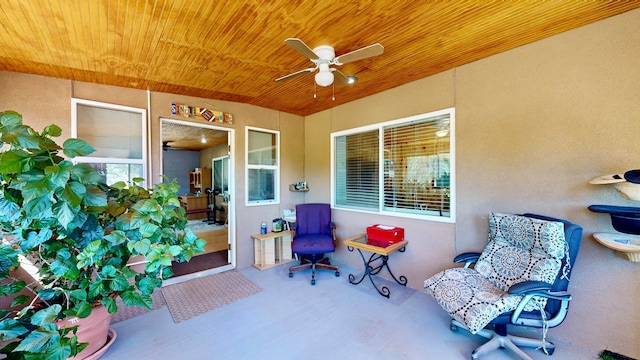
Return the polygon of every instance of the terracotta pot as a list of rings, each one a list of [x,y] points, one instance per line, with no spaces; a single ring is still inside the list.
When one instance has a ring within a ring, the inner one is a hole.
[[[77,333],[79,343],[89,343],[88,346],[74,357],[68,358],[75,360],[86,359],[103,348],[107,342],[108,338],[111,315],[104,306],[100,306],[93,309],[91,314],[86,318],[80,319],[75,317],[69,318],[59,322],[58,325],[61,328],[65,327],[78,326]],[[111,335],[111,341],[116,337]]]

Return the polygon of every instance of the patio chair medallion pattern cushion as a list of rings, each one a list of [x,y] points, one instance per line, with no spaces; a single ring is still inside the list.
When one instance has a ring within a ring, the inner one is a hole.
[[[492,320],[504,312],[514,310],[522,299],[522,295],[510,295],[507,290],[513,285],[527,280],[542,281],[552,284],[560,270],[561,260],[565,255],[564,225],[560,222],[547,221],[515,215],[492,213],[489,220],[489,241],[473,269],[469,268],[456,268],[444,270],[425,281],[425,288],[452,317],[465,325],[474,334],[481,330]],[[524,310],[531,311],[544,308],[547,299],[533,297]]]

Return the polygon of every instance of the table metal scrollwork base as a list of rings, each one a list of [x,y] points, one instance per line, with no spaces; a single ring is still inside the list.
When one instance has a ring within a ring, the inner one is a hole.
[[[378,287],[374,281],[372,276],[378,274],[384,268],[386,268],[391,277],[400,285],[406,286],[407,282],[407,278],[402,275],[397,278],[396,277],[388,266],[388,260],[389,256],[375,253],[372,253],[368,260],[366,260],[364,255],[360,249],[357,249],[363,261],[365,270],[361,278],[356,281],[354,274],[349,274],[349,283],[356,285],[362,282],[367,276],[380,295],[389,298],[390,296],[390,291],[387,286]],[[404,252],[407,248],[403,247],[397,250],[400,252]],[[353,251],[355,247],[347,246],[348,251]],[[376,265],[373,264],[380,259],[382,261]]]

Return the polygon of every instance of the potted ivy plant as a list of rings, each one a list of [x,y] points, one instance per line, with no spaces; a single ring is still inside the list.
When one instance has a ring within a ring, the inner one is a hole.
[[[177,182],[155,184],[150,190],[138,185],[143,179],[135,179],[129,184],[122,182],[108,185],[95,169],[86,164],[75,164],[69,159],[90,154],[94,149],[81,139],[67,139],[61,147],[52,138],[61,136],[61,129],[55,125],[48,126],[39,132],[24,124],[21,115],[13,111],[0,112],[0,144],[4,150],[0,154],[0,229],[3,233],[0,245],[0,296],[13,296],[11,306],[23,307],[19,310],[0,310],[0,353],[11,359],[65,359],[76,356],[82,358],[93,353],[80,353],[89,345],[78,338],[79,328],[76,321],[99,313],[112,314],[117,311],[117,297],[126,305],[151,309],[153,291],[162,285],[162,281],[172,276],[171,261],[182,262],[203,251],[204,241],[185,229],[186,215],[177,198]],[[21,261],[31,261],[37,270],[35,283],[29,284],[11,275]],[[135,271],[126,265],[129,258],[142,256],[148,261],[143,271]],[[34,296],[23,295],[27,288]]]

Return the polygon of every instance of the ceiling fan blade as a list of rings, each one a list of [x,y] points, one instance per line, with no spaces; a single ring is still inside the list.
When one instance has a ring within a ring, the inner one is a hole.
[[[335,82],[340,85],[345,85],[349,83],[349,79],[348,78],[345,74],[338,70],[334,68],[331,68],[332,73],[333,71]]]
[[[316,68],[308,68],[280,77],[274,80],[276,81],[276,82],[288,79],[296,76],[306,72],[312,72],[316,70]]]
[[[335,60],[336,64],[343,64],[352,62],[375,56],[381,55],[384,51],[384,47],[380,44],[376,43],[360,49],[352,51],[348,53],[338,56]]]
[[[314,60],[319,59],[318,55],[314,53],[312,49],[307,46],[303,41],[297,38],[286,38],[285,43],[300,53],[304,56],[312,60]]]

